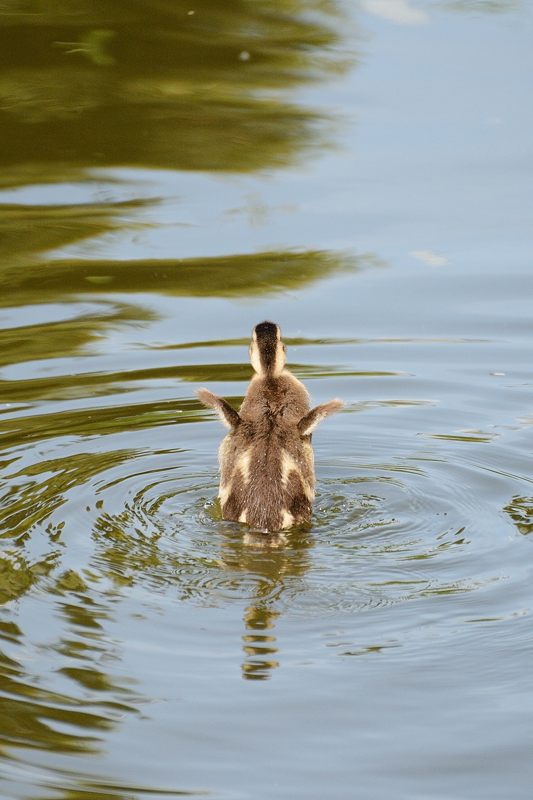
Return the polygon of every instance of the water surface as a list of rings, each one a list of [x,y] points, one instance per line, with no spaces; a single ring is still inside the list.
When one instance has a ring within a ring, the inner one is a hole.
[[[533,14],[526,2],[429,0],[159,2],[6,2],[0,11],[0,168],[0,772],[3,796],[16,800],[140,800],[169,797],[404,800],[529,800],[533,778],[532,640],[533,438],[530,79]],[[283,547],[266,547],[221,518],[218,506],[216,452],[223,430],[193,392],[202,384],[238,403],[251,376],[246,347],[251,327],[267,317],[281,324],[292,368],[318,403],[340,395],[347,409],[322,425],[314,437],[319,491],[311,527],[290,531]]]

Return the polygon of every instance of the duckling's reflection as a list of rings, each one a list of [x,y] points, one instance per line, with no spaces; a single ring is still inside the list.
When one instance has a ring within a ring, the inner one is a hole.
[[[276,639],[274,633],[275,621],[281,613],[261,604],[250,605],[245,611],[244,618],[246,632],[243,636],[243,649],[245,657],[242,666],[242,677],[251,680],[264,680],[269,678],[272,670],[278,667],[279,663],[274,657],[278,651]]]
[[[274,669],[280,666],[279,651],[275,630],[277,620],[281,617],[284,595],[297,589],[298,580],[308,571],[310,563],[309,550],[313,543],[308,528],[296,529],[287,533],[269,535],[247,531],[243,534],[242,526],[236,525],[223,531],[221,560],[225,569],[232,572],[245,573],[252,588],[248,595],[249,601],[243,616],[244,623],[242,677],[247,680],[268,680]]]

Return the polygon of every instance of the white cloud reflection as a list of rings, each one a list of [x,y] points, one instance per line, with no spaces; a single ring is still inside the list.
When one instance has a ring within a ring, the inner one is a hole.
[[[363,0],[362,4],[364,9],[368,12],[374,15],[402,25],[417,25],[429,23],[429,16],[426,11],[415,7],[407,0]]]
[[[439,255],[429,250],[417,250],[411,251],[410,255],[419,261],[431,267],[440,267],[448,265],[448,260],[445,256]]]

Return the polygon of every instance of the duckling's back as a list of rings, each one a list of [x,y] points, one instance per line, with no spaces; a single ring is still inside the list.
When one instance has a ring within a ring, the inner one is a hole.
[[[309,520],[314,492],[313,454],[309,436],[302,436],[298,429],[298,423],[309,409],[308,395],[303,385],[286,370],[278,378],[254,376],[239,412],[241,422],[223,441],[220,451],[221,475],[220,499],[224,518],[241,521],[260,529],[275,531]]]
[[[278,324],[266,321],[255,326],[250,347],[250,360],[255,372],[238,414],[227,401],[204,388],[198,390],[198,397],[203,404],[216,410],[224,424],[230,429],[219,450],[221,473],[219,495],[223,518],[247,523],[262,530],[277,531],[309,520],[314,492],[314,461],[311,443],[311,433],[319,422],[342,406],[341,400],[333,400],[309,410],[309,397],[304,385],[285,369],[285,349]]]

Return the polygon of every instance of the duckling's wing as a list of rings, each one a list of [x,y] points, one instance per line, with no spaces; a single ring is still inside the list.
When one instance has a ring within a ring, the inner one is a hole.
[[[322,420],[329,415],[341,409],[344,405],[343,401],[338,399],[334,399],[326,403],[317,406],[308,412],[299,422],[297,427],[301,435],[310,435]]]
[[[226,400],[217,396],[205,388],[200,388],[196,393],[201,403],[206,406],[212,408],[217,412],[225,426],[231,429],[235,429],[240,422],[240,418],[238,412],[230,406]]]

